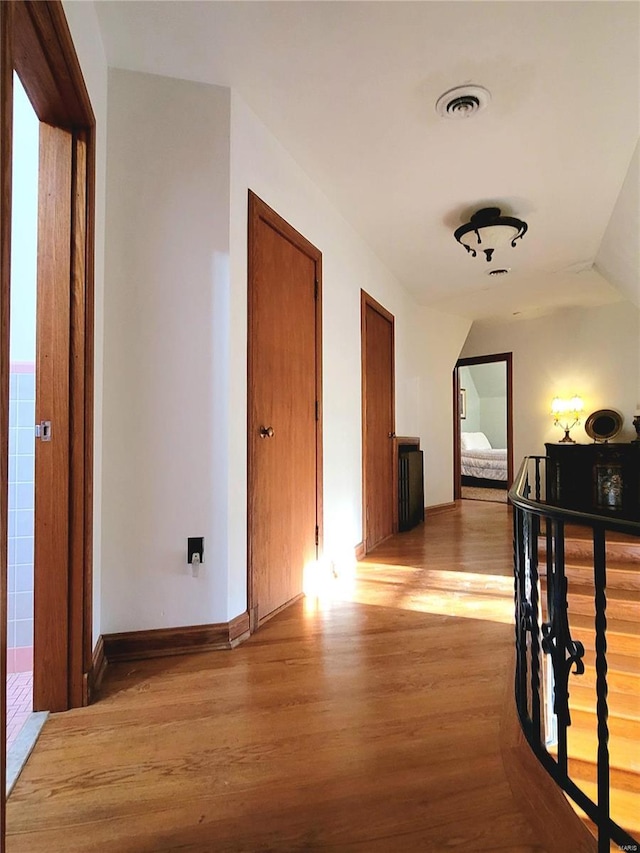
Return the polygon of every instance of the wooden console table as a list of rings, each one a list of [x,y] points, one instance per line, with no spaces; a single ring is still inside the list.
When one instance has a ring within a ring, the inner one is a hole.
[[[634,520],[640,519],[640,442],[627,443],[561,444],[545,444],[548,461],[546,487],[547,502],[565,508]]]

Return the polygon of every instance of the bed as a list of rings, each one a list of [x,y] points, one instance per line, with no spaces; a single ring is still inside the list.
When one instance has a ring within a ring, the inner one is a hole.
[[[492,448],[489,441],[483,432],[461,432],[461,466],[462,484],[469,486],[488,486],[496,488],[506,488],[507,482],[507,449]]]

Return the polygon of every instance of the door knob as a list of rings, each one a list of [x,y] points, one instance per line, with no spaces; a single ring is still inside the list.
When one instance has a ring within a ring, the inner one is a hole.
[[[270,438],[274,436],[274,431],[272,427],[267,427],[261,426],[259,431],[261,438]]]

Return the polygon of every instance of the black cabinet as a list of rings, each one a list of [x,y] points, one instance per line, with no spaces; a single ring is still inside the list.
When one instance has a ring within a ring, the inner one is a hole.
[[[411,529],[424,520],[423,471],[423,452],[419,450],[414,450],[399,454],[398,465],[399,482],[398,487],[398,503],[399,531],[405,531]]]
[[[398,530],[402,532],[411,529],[424,520],[423,454],[420,448],[420,440],[416,437],[395,437],[397,460]]]
[[[640,441],[625,444],[601,443],[587,445],[575,444],[546,444],[547,464],[546,493],[548,502],[554,505],[583,512],[602,514],[632,520],[640,520]]]

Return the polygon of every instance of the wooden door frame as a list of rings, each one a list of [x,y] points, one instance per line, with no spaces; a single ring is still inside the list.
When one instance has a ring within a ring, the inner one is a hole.
[[[71,223],[71,238],[65,262],[70,270],[68,470],[69,492],[68,512],[69,526],[67,578],[68,582],[68,619],[61,629],[67,650],[66,708],[83,706],[89,702],[89,676],[92,660],[92,629],[93,369],[95,154],[95,118],[60,0],[2,2],[1,122],[2,134],[0,161],[2,173],[0,252],[2,263],[0,307],[2,346],[0,353],[0,394],[2,409],[0,432],[2,487],[0,501],[0,546],[2,550],[2,614],[6,621],[7,507],[6,500],[8,431],[9,349],[10,258],[13,71],[17,71],[40,122],[67,130],[72,137],[69,152],[72,181],[70,198],[61,200]],[[6,645],[2,646],[2,666],[6,668]]]
[[[392,407],[392,432],[395,437],[395,420],[396,416],[395,393],[395,317],[376,300],[361,288],[361,411],[362,433],[362,542],[365,555],[367,551],[367,486],[366,456],[368,437],[366,417],[367,391],[367,367],[366,346],[367,340],[366,317],[367,306],[372,308],[391,324],[391,385]],[[392,481],[391,485],[392,499],[392,533],[398,533],[398,486],[397,453],[393,452],[392,457]],[[396,449],[395,441],[392,448]]]
[[[254,463],[252,444],[250,440],[252,400],[254,386],[255,360],[260,357],[254,345],[252,330],[255,309],[256,269],[253,251],[259,223],[264,222],[312,260],[315,266],[316,290],[315,311],[315,387],[317,408],[316,429],[316,516],[317,534],[316,557],[321,556],[323,543],[323,435],[322,390],[322,253],[290,224],[249,189],[248,194],[248,260],[247,283],[247,497],[247,604],[250,622],[250,631],[254,632],[263,620],[258,620],[256,595],[253,566],[252,535],[253,519],[251,515]],[[279,608],[265,618],[269,618],[279,612]]]
[[[511,487],[514,475],[513,462],[513,358],[511,352],[501,353],[458,359],[453,372],[453,438],[454,500],[461,500],[461,462],[460,439],[461,434],[460,425],[460,390],[459,367],[500,362],[506,362],[506,402],[507,424],[507,489]]]

